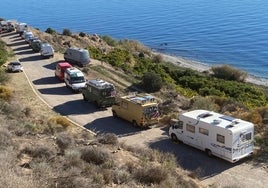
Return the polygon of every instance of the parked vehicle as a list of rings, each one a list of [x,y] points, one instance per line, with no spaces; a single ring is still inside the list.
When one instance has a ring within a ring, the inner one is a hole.
[[[30,47],[31,45],[31,43],[35,40],[39,40],[39,38],[34,36],[30,36],[27,41]]]
[[[71,68],[73,66],[71,65],[67,62],[60,62],[56,65],[55,72],[55,78],[56,76],[59,80],[63,81],[64,79],[64,74],[67,68]]]
[[[178,140],[184,143],[204,151],[210,156],[214,155],[218,157],[226,160],[233,163],[238,161],[243,158],[249,156],[253,154],[253,149],[254,125],[250,122],[235,118],[214,112],[205,110],[195,110],[188,112],[184,113],[179,116],[179,120],[174,125],[170,127],[169,132],[171,139],[176,141]]]
[[[30,31],[26,30],[22,32],[21,38],[26,39],[26,37],[33,36],[33,33]]]
[[[115,88],[113,84],[100,79],[95,79],[87,81],[85,88],[82,89],[82,91],[83,99],[86,101],[93,102],[99,107],[106,107],[111,106],[115,103],[115,99],[116,93]]]
[[[48,43],[43,43],[42,42],[41,47],[40,53],[43,58],[47,58],[54,57],[54,50],[52,46],[53,45],[51,45]]]
[[[20,34],[21,36],[23,32],[27,30],[28,30],[28,26],[27,23],[17,23],[16,26],[16,32]]]
[[[16,61],[17,62],[12,62],[8,63],[7,67],[7,71],[12,72],[22,72],[23,71],[23,67],[20,62]]]
[[[136,127],[138,126],[141,127],[147,127],[151,125],[159,123],[158,122],[159,115],[158,107],[158,103],[155,97],[151,95],[147,94],[139,94],[133,93],[135,94],[126,95],[128,96],[119,97],[116,102],[112,107],[112,112],[114,117],[119,117],[133,123],[132,124]]]
[[[90,56],[88,50],[74,47],[72,48],[68,48],[64,54],[64,57],[65,61],[69,62],[73,64],[76,64],[80,66],[84,66],[90,63]]]
[[[33,40],[30,45],[30,46],[33,50],[35,52],[40,52],[42,43],[40,40]]]
[[[84,74],[78,69],[74,67],[70,68],[67,68],[64,74],[64,81],[67,87],[72,89],[73,91],[77,92],[81,91],[81,89],[85,87],[86,83],[86,80]]]
[[[34,34],[33,36],[32,32],[28,32],[30,33],[25,34],[25,38],[24,38],[27,43],[29,44],[29,41],[32,39],[30,38],[34,38]]]

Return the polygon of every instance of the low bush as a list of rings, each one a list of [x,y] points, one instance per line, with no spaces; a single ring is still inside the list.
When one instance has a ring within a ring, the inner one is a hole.
[[[117,42],[116,40],[115,40],[111,37],[107,35],[105,35],[101,37],[109,46],[114,46],[112,47],[116,46]]]
[[[51,28],[47,28],[45,31],[47,33],[52,34],[56,34],[56,31],[55,30]]]
[[[85,148],[81,149],[81,159],[89,163],[92,163],[98,165],[104,164],[105,162],[113,160],[112,159],[112,157],[109,151],[104,148],[94,147],[87,147],[89,148]]]
[[[85,37],[87,35],[83,32],[80,32],[79,35],[81,37]]]
[[[9,77],[5,70],[0,68],[0,84],[2,84],[3,86],[3,84],[7,83],[7,82],[9,79]]]
[[[72,123],[66,118],[62,116],[54,116],[49,119],[48,123],[53,123],[58,124],[65,128],[66,128],[72,125]]]
[[[6,48],[6,44],[1,40],[0,41],[0,66],[1,66],[6,63],[6,62],[8,58],[8,52]]]
[[[65,153],[64,152],[68,147],[72,145],[74,141],[73,142],[73,138],[69,135],[67,133],[63,132],[64,133],[59,133],[61,134],[57,135],[56,139],[56,143],[57,145],[60,149],[61,153]]]
[[[211,68],[212,73],[213,71],[213,76],[217,77],[215,78],[220,78],[220,79],[236,81],[243,82],[247,76],[247,73],[240,70],[234,68],[228,65],[223,65],[221,66],[215,66]]]
[[[72,35],[72,31],[71,33],[70,29],[63,29],[63,30],[62,34],[66,36],[71,36]]]
[[[159,184],[167,179],[168,175],[168,170],[167,170],[164,168],[160,167],[156,167],[148,166],[147,168],[143,168],[136,170],[136,172],[134,174],[135,179],[140,182],[148,185],[155,184]]]
[[[37,145],[35,146],[27,146],[23,148],[20,152],[20,154],[27,154],[34,158],[43,158],[48,159],[52,156],[54,152],[50,148],[46,146]]]
[[[0,86],[0,99],[7,101],[9,101],[11,99],[12,95],[12,90],[8,87],[4,86]]]
[[[99,143],[106,144],[117,145],[118,143],[118,139],[116,135],[112,133],[105,133],[107,134],[102,134],[97,136],[97,139]]]
[[[0,149],[3,149],[7,147],[12,145],[13,141],[12,143],[12,139],[11,135],[8,130],[1,128],[0,131]]]

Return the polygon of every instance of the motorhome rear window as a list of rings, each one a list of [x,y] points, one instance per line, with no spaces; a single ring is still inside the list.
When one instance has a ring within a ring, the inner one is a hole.
[[[242,137],[242,141],[247,141],[252,139],[251,133],[246,133],[248,134],[243,134]]]
[[[225,136],[218,134],[217,135],[217,142],[223,143],[224,145],[225,141]]]

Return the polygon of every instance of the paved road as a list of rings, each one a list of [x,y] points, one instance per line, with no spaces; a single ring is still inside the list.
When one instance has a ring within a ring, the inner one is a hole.
[[[62,60],[64,56],[57,55],[52,59],[42,59],[39,53],[34,53],[24,41],[15,33],[6,33],[0,35],[3,40],[13,49],[21,63],[23,64],[25,73],[36,91],[47,104],[56,111],[68,117],[75,122],[84,127],[98,133],[113,133],[117,135],[120,141],[139,146],[148,146],[162,151],[174,153],[178,160],[179,165],[183,168],[189,170],[197,170],[205,185],[209,184],[216,181],[218,186],[235,185],[241,185],[241,187],[266,187],[263,185],[268,185],[268,177],[264,170],[256,167],[256,172],[251,165],[247,164],[248,161],[243,161],[233,164],[217,158],[210,158],[206,156],[204,152],[185,145],[172,143],[168,137],[166,128],[154,128],[146,130],[142,130],[133,127],[128,123],[119,119],[113,119],[111,109],[101,110],[96,109],[94,105],[83,101],[81,94],[74,94],[67,88],[64,83],[58,81],[54,76],[54,72],[57,61]],[[249,174],[249,171],[257,175],[246,178]],[[219,183],[227,177],[224,183]]]

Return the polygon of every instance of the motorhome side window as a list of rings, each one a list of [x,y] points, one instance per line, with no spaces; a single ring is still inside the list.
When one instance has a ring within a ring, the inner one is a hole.
[[[217,142],[223,143],[224,145],[225,141],[225,136],[218,134],[217,135]]]
[[[199,133],[203,134],[208,136],[209,135],[209,131],[206,129],[200,127],[199,129]]]
[[[195,126],[188,124],[186,124],[186,130],[190,132],[195,133]]]

